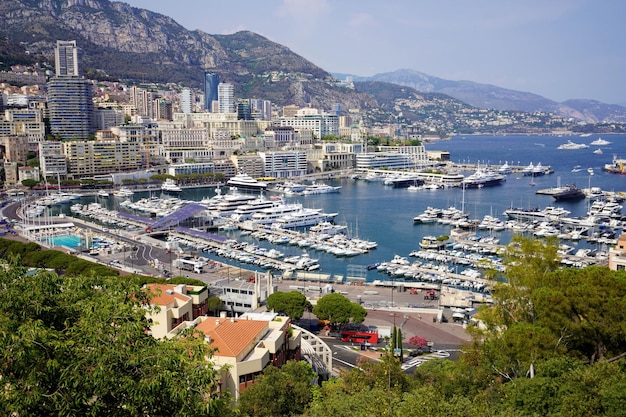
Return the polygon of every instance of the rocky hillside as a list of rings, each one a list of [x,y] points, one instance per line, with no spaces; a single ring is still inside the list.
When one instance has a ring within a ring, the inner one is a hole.
[[[331,75],[283,46],[251,32],[240,32],[232,35],[214,36],[198,30],[189,31],[167,16],[132,7],[124,3],[104,0],[0,0],[0,13],[3,17],[3,23],[0,27],[0,35],[12,44],[20,44],[32,54],[42,55],[53,63],[55,40],[77,40],[80,50],[81,68],[92,73],[95,68],[115,78],[166,83],[171,82],[200,88],[204,69],[219,73],[221,80],[236,84],[238,96],[267,98],[279,104],[313,105],[328,109],[335,103],[340,103],[346,107],[368,107],[376,104],[368,95],[335,87]]]
[[[379,74],[370,77],[350,76],[356,81],[378,81],[410,87],[421,92],[446,94],[477,108],[529,112],[547,112],[584,121],[588,123],[611,122],[626,122],[626,108],[621,106],[607,104],[591,100],[570,100],[560,103],[535,94],[507,89],[492,85],[476,83],[469,81],[451,81],[428,75],[421,72],[409,69],[403,69],[397,71]],[[333,74],[339,78],[344,79],[347,74]]]

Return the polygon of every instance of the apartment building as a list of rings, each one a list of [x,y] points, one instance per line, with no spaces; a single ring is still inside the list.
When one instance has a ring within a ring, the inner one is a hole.
[[[609,268],[616,271],[625,270],[626,268],[626,234],[621,234],[615,247],[610,248],[609,253]]]
[[[263,159],[265,176],[277,178],[286,178],[299,176],[307,174],[307,152],[304,150],[294,150],[292,151],[259,152],[259,156]]]
[[[39,144],[39,153],[41,173],[44,178],[57,176],[66,177],[68,173],[68,166],[66,157],[64,151],[64,147],[62,142],[54,141],[44,141]]]
[[[63,147],[68,166],[68,176],[75,178],[79,178],[96,175],[135,170],[139,167],[144,166],[143,146],[142,148],[139,143],[122,142],[117,140],[104,140],[102,141],[71,141],[63,143]]]
[[[150,330],[153,337],[160,339],[172,334],[170,333],[183,322],[195,320],[198,317],[206,315],[208,311],[207,304],[207,300],[209,296],[209,292],[207,286],[194,286],[182,284],[177,285],[161,284],[146,284],[145,289],[151,293],[150,305],[153,307],[159,307],[157,311],[152,311],[147,313],[147,318],[153,321]]]

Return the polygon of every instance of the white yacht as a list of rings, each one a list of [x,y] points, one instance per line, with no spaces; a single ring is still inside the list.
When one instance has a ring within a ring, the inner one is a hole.
[[[100,197],[107,198],[109,197],[109,193],[105,190],[100,190],[97,192],[97,196]]]
[[[338,186],[331,186],[327,184],[321,183],[315,183],[305,188],[302,192],[302,194],[307,195],[321,194],[332,193],[338,193],[342,187]]]
[[[227,217],[234,213],[237,208],[243,205],[247,204],[256,199],[255,195],[235,194],[228,194],[212,206],[207,207],[213,216],[220,217]]]
[[[612,142],[606,140],[601,138],[598,138],[590,143],[591,145],[598,146],[602,146],[611,144]]]
[[[512,173],[512,169],[510,165],[509,166],[508,161],[504,161],[506,162],[498,168],[497,172],[500,174],[505,175],[510,174]]]
[[[170,178],[167,178],[165,182],[161,185],[161,190],[165,192],[177,193],[182,192],[182,188],[176,183],[174,179]]]
[[[293,203],[289,204],[281,204],[273,207],[261,209],[254,213],[251,217],[251,221],[254,226],[259,226],[272,224],[285,215],[294,213],[299,211],[303,208],[302,204],[298,203]]]
[[[227,185],[238,188],[238,189],[254,191],[259,191],[267,189],[267,182],[259,181],[251,177],[245,173],[240,173],[231,178],[227,181]]]
[[[588,145],[581,143],[577,143],[573,142],[570,140],[568,140],[567,143],[562,144],[557,147],[557,149],[562,150],[569,150],[584,149],[589,147]]]
[[[113,194],[114,197],[123,198],[131,197],[134,195],[134,191],[133,191],[126,187],[120,187],[119,189],[114,191]]]
[[[276,207],[282,204],[282,202],[275,200],[269,200],[263,197],[261,197],[250,201],[236,208],[230,218],[235,221],[241,221],[248,220],[252,218],[253,214],[263,209],[269,208]]]
[[[277,221],[270,226],[274,229],[286,229],[311,226],[319,223],[333,219],[338,213],[325,213],[318,209],[303,208],[299,211],[288,214],[276,220]]]

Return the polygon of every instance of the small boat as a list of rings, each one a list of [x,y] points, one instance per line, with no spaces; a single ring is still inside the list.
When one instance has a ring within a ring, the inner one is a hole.
[[[597,148],[597,149],[593,151],[593,154],[603,154],[603,152],[601,148]]]
[[[577,165],[572,168],[571,172],[575,173],[576,172],[580,172],[582,169],[583,168],[579,165]]]
[[[594,175],[594,171],[592,167],[589,167],[587,170],[587,171],[589,174],[590,175]]]

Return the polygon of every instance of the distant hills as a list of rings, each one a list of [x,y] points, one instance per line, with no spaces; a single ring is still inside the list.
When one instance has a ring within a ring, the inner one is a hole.
[[[199,30],[188,30],[169,17],[123,3],[104,0],[0,0],[0,15],[4,17],[0,30],[0,68],[17,63],[45,63],[52,68],[56,40],[76,40],[80,48],[81,67],[87,76],[97,79],[118,79],[133,83],[173,83],[201,89],[203,73],[207,70],[217,73],[222,81],[235,83],[237,97],[268,99],[279,105],[292,104],[317,107],[329,110],[337,103],[345,109],[357,108],[366,111],[378,108],[384,102],[392,114],[394,103],[385,101],[387,97],[407,95],[400,100],[418,100],[420,109],[472,107],[529,112],[549,112],[590,123],[603,122],[626,122],[626,108],[590,100],[569,100],[561,104],[537,95],[466,81],[449,81],[412,70],[403,70],[367,77],[353,76],[356,88],[350,88],[337,80],[346,78],[343,74],[333,75],[283,46],[252,32],[240,32],[230,35],[211,35]],[[397,90],[394,86],[402,86],[405,90]]]
[[[421,92],[445,94],[477,108],[529,112],[548,112],[590,123],[611,122],[626,122],[626,107],[602,103],[594,100],[574,99],[560,103],[532,93],[516,91],[487,84],[482,84],[469,81],[451,81],[436,77],[411,69],[402,69],[392,72],[377,74],[370,77],[366,77],[350,74],[332,73],[339,79],[344,79],[349,76],[356,82],[367,81],[377,81],[395,84],[409,87]]]

